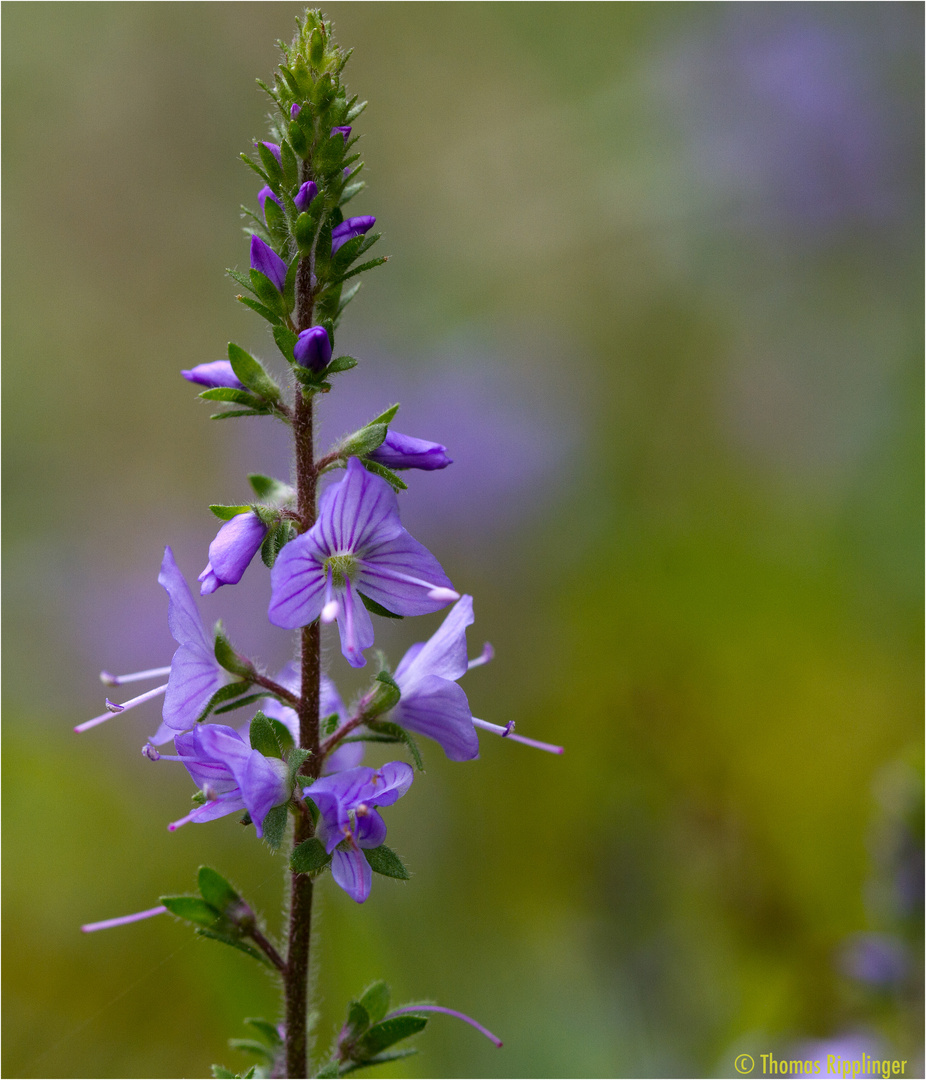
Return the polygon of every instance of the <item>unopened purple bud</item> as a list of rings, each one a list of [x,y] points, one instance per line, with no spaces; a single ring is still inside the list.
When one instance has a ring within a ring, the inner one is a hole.
[[[250,259],[252,268],[264,274],[282,294],[285,285],[287,270],[286,264],[262,239],[252,234],[250,250]]]
[[[350,239],[365,233],[372,227],[376,219],[372,216],[358,216],[347,219],[332,230],[332,255]]]
[[[444,468],[452,463],[443,445],[401,434],[390,429],[381,445],[367,455],[369,459],[392,469],[403,469],[414,468],[431,471]]]
[[[263,541],[268,528],[253,512],[248,511],[234,516],[221,527],[209,548],[209,562],[198,578],[201,583],[201,595],[209,595],[222,585],[238,583]]]
[[[270,199],[282,208],[282,204],[280,200],[269,186],[265,186],[258,192],[258,201],[266,218],[266,199]]]
[[[301,111],[301,106],[294,102],[291,106],[291,118],[295,119]]]
[[[255,146],[263,145],[265,147],[274,155],[278,163],[281,163],[281,151],[279,145],[266,141],[261,141],[263,142],[255,143]]]
[[[301,212],[305,211],[309,206],[318,193],[318,188],[314,181],[307,181],[301,185],[295,197],[294,202],[297,209]]]
[[[345,143],[347,142],[351,131],[351,126],[339,126],[331,128],[331,135],[334,136],[337,132],[343,136]]]
[[[226,387],[236,389],[246,389],[234,373],[231,363],[225,360],[219,360],[198,365],[192,369],[180,371],[184,378],[191,382],[200,384],[210,388]]]
[[[318,373],[327,366],[332,356],[332,348],[326,329],[321,326],[314,326],[300,333],[294,347],[294,359],[302,366]]]

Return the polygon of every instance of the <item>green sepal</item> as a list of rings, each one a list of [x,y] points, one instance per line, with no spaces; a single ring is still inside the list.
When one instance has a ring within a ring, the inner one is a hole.
[[[343,355],[333,359],[319,374],[317,378],[326,378],[331,375],[343,372],[351,369],[357,366],[358,362],[354,357]]]
[[[253,292],[250,279],[240,272],[226,267],[226,273],[237,283],[251,292]]]
[[[296,303],[295,292],[300,259],[297,255],[289,265],[284,283],[283,297],[284,309],[284,314],[289,315],[295,308]]]
[[[374,682],[380,684],[374,687],[374,693],[371,700],[364,709],[364,718],[368,721],[390,711],[399,701],[401,697],[401,691],[397,683],[387,671],[380,671],[375,677]]]
[[[384,1064],[417,1054],[419,1050],[410,1047],[398,1050],[384,1052],[361,1062],[350,1062],[341,1068],[340,1074],[331,1074],[334,1075],[347,1076],[363,1068]]]
[[[311,837],[298,845],[292,853],[290,860],[290,869],[296,873],[316,874],[323,870],[332,860],[332,855],[326,852],[324,846],[317,837]]]
[[[227,521],[240,514],[249,512],[251,508],[249,504],[234,505],[214,504],[210,504],[209,508],[211,512],[221,520]]]
[[[374,1024],[381,1020],[388,1010],[390,995],[389,986],[382,980],[378,980],[369,986],[364,992],[360,999],[360,1003],[364,1006]]]
[[[197,882],[201,896],[206,903],[221,913],[226,913],[231,909],[237,907],[241,902],[241,897],[226,879],[215,870],[204,865],[199,867],[197,878]]]
[[[252,268],[249,273],[253,290],[262,304],[277,316],[283,316],[287,314],[286,305],[283,295],[272,281],[259,270]]]
[[[342,190],[339,202],[342,206],[353,198],[363,190],[367,186],[365,180],[360,180],[349,184],[346,184]],[[355,168],[354,172],[358,171]]]
[[[219,715],[230,712],[254,703],[268,696],[274,696],[265,691],[261,691],[260,693],[252,694],[240,698],[236,698],[229,703],[213,709],[214,715]]]
[[[377,874],[402,880],[410,880],[409,872],[395,852],[385,844],[378,847],[370,849],[365,848],[361,849],[372,870]]]
[[[325,739],[336,731],[340,722],[340,716],[336,713],[332,713],[320,722],[320,734]]]
[[[340,1076],[339,1067],[339,1061],[333,1060],[325,1065],[315,1073],[315,1077],[319,1080],[330,1080],[330,1078],[336,1078]]]
[[[235,298],[240,302],[247,306],[273,325],[282,325],[281,318],[274,312],[250,297],[239,295]]]
[[[295,535],[295,528],[292,522],[287,520],[282,520],[274,527],[269,530],[261,546],[261,559],[267,567],[272,569],[279,552]]]
[[[199,397],[205,400],[230,402],[255,408],[263,407],[262,399],[246,391],[229,387],[218,387],[208,389],[200,393]]]
[[[285,185],[291,188],[297,183],[298,177],[298,163],[292,148],[284,138],[280,143],[281,155],[282,172]]]
[[[250,416],[263,416],[272,415],[274,411],[270,405],[262,408],[256,409],[245,408],[237,409],[211,414],[210,418],[215,420]]]
[[[309,148],[309,144],[302,126],[295,120],[291,120],[288,125],[287,130],[288,139],[294,150],[299,156],[305,156]]]
[[[263,712],[258,711],[250,722],[249,729],[249,740],[252,749],[260,752],[263,756],[282,759],[284,752],[269,718],[265,716]]]
[[[258,498],[267,501],[273,501],[282,500],[292,496],[293,490],[289,484],[264,474],[254,473],[247,476],[248,481]]]
[[[212,1064],[211,1069],[212,1077],[216,1080],[238,1080],[240,1074],[233,1072],[221,1065],[217,1064]]]
[[[330,284],[348,269],[382,234],[359,234],[352,237],[342,244],[330,259],[331,281],[327,282]]]
[[[284,241],[288,236],[288,227],[285,214],[283,210],[274,199],[266,198],[264,206],[264,211],[268,235],[280,242]]]
[[[404,1014],[384,1020],[372,1027],[358,1041],[353,1050],[352,1056],[359,1060],[368,1061],[397,1042],[420,1032],[427,1024],[428,1018],[420,1015]]]
[[[293,745],[286,753],[285,757],[288,767],[288,785],[293,788],[296,785],[302,766],[312,755],[310,750]],[[317,811],[313,816],[313,820],[317,822]]]
[[[368,270],[383,265],[389,261],[389,256],[381,256],[381,257],[368,261],[329,281],[329,286],[339,285],[348,280]]]
[[[186,921],[202,927],[206,927],[212,929],[218,926],[233,932],[235,927],[212,905],[199,897],[187,895],[160,896],[160,903],[167,908],[170,913]]]
[[[325,53],[325,37],[317,26],[311,33],[308,44],[308,54],[310,63],[317,71],[320,67]]]
[[[397,491],[407,490],[408,486],[404,481],[391,470],[377,462],[376,463],[365,458],[361,459],[364,466],[368,471],[380,476],[384,479]]]
[[[374,734],[386,736],[389,740],[405,744],[409,750],[418,771],[424,772],[423,761],[416,742],[409,732],[395,723],[387,721],[375,720],[369,720],[368,726]]]
[[[272,332],[274,340],[285,359],[290,363],[294,362],[293,350],[294,346],[298,339],[298,335],[285,326],[279,325],[273,328]]]
[[[312,95],[312,99],[318,112],[324,112],[329,106],[334,99],[336,92],[336,88],[332,76],[330,72],[325,72],[316,82]]]
[[[399,620],[405,617],[390,611],[370,598],[366,596],[358,591],[363,603],[367,610],[382,617]]]
[[[292,94],[299,99],[305,96],[302,88],[296,80],[289,68],[282,64],[279,67],[280,74]]]
[[[270,1064],[274,1063],[277,1055],[263,1043],[256,1040],[244,1038],[233,1038],[228,1040],[228,1044],[231,1049],[253,1054],[262,1060]]]
[[[228,945],[245,953],[271,969],[276,970],[273,964],[265,954],[236,937],[202,927],[198,927],[195,932],[199,936],[205,937]]]
[[[283,177],[283,171],[280,162],[278,162],[275,155],[268,148],[263,141],[258,141],[256,148],[268,179],[268,185],[276,191]]]
[[[347,1018],[343,1033],[339,1039],[339,1043],[343,1045],[352,1043],[360,1036],[368,1030],[371,1024],[371,1019],[365,1007],[359,1001],[351,1001],[349,1004]]]
[[[388,432],[388,425],[380,423],[369,424],[354,432],[343,440],[339,448],[340,457],[361,456],[370,453],[381,446]]]
[[[368,426],[370,425],[383,424],[388,425],[394,418],[400,407],[400,403],[395,403],[385,410],[375,418],[368,422]]]
[[[307,210],[302,212],[298,215],[293,229],[293,233],[301,254],[309,254],[315,236],[316,224],[315,216]],[[316,196],[310,207],[320,200],[320,196]]]
[[[270,402],[277,402],[280,398],[280,389],[271,377],[267,373],[259,362],[239,346],[230,342],[228,346],[228,354],[234,373],[242,383],[260,397]]]
[[[241,152],[240,157],[242,161],[251,168],[263,179],[266,184],[270,185],[270,178],[261,166],[259,166],[249,157],[245,154]]]
[[[234,698],[238,697],[246,692],[252,684],[249,680],[243,680],[226,684],[217,690],[205,705],[203,710],[197,718],[196,723],[202,723],[213,710]]]
[[[220,666],[231,673],[249,680],[254,673],[254,669],[250,662],[236,653],[222,627],[221,622],[217,622],[214,629],[214,653],[216,660]]]
[[[270,808],[264,819],[263,826],[263,839],[274,852],[279,848],[284,838],[288,819],[288,806],[284,804]]]
[[[263,1018],[253,1017],[245,1018],[244,1023],[254,1029],[269,1047],[278,1047],[283,1045],[282,1041],[279,1035],[276,1025]]]

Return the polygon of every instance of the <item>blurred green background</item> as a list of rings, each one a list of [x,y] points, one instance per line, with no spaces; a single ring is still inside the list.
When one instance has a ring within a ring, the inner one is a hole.
[[[428,745],[428,771],[388,816],[390,839],[416,873],[408,886],[380,879],[362,908],[325,882],[319,925],[320,1042],[327,1044],[350,996],[383,975],[402,999],[427,997],[475,1015],[506,1040],[502,1052],[444,1017],[418,1040],[423,1052],[380,1076],[730,1076],[734,1056],[853,1036],[894,1055],[921,1062],[917,882],[922,870],[916,777],[921,745],[921,4],[331,3],[325,10],[353,55],[347,83],[371,104],[358,124],[370,185],[352,212],[376,214],[391,264],[369,276],[338,341],[362,362],[322,405],[329,437],[402,400],[399,430],[446,443],[456,463],[443,473],[413,476],[403,518],[477,604],[470,652],[491,640],[498,658],[463,681],[476,715],[567,746],[562,759],[484,737],[481,761],[454,766]],[[130,671],[168,662],[173,649],[156,575],[165,542],[193,580],[217,525],[205,506],[245,498],[245,471],[288,471],[285,432],[266,420],[215,426],[177,370],[221,357],[230,338],[272,360],[275,349],[222,270],[248,263],[237,207],[255,202],[256,183],[237,155],[263,134],[266,107],[253,78],[269,76],[301,6],[288,3],[11,3],[3,5],[5,336],[5,1075],[27,1077],[205,1076],[213,1060],[244,1070],[249,1062],[224,1045],[248,1015],[276,1016],[275,987],[250,963],[165,918],[84,938],[79,924],[151,906],[161,892],[188,891],[201,861],[231,876],[277,927],[284,866],[231,819],[167,834],[192,794],[186,774],[138,755],[159,716],[155,704],[78,738],[70,729],[102,708],[97,670]],[[267,575],[260,565],[200,606],[272,670],[290,657],[289,635],[266,624]],[[376,629],[393,661],[440,623],[435,616]],[[868,946],[896,956],[890,979],[855,962]],[[347,693],[356,686],[331,637],[328,667]]]

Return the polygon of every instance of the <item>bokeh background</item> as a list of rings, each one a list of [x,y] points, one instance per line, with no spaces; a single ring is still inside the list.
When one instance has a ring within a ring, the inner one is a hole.
[[[403,518],[477,604],[470,651],[491,640],[498,658],[463,681],[476,715],[567,746],[561,759],[485,737],[480,762],[454,766],[428,745],[427,772],[389,816],[390,839],[416,873],[408,886],[382,879],[361,908],[326,882],[319,923],[320,1046],[328,1043],[349,997],[384,975],[400,999],[431,998],[475,1015],[506,1040],[499,1052],[470,1029],[439,1017],[419,1041],[423,1052],[381,1076],[527,1077],[732,1076],[735,1054],[852,1046],[921,1063],[921,398],[921,4],[362,3],[328,4],[341,43],[355,47],[348,84],[372,104],[358,123],[370,184],[354,212],[376,214],[390,264],[369,276],[339,340],[361,363],[322,405],[329,438],[401,400],[399,430],[447,443],[456,464],[442,473],[413,476]],[[222,270],[248,262],[238,207],[255,201],[255,179],[236,157],[262,132],[267,107],[253,80],[270,75],[298,3],[4,4],[5,946],[5,1075],[27,1077],[205,1076],[214,1060],[244,1071],[249,1061],[224,1045],[249,1015],[276,1016],[275,987],[250,962],[164,918],[85,938],[79,924],[151,906],[160,893],[190,890],[200,861],[220,868],[278,925],[283,864],[230,819],[168,835],[165,824],[185,811],[193,785],[177,767],[143,761],[138,749],[159,718],[154,704],[78,738],[70,728],[101,710],[100,667],[126,672],[168,662],[173,649],[156,575],[165,542],[194,579],[216,526],[206,504],[246,498],[246,471],[288,472],[285,431],[264,420],[215,425],[177,370],[221,357],[230,338],[272,360],[275,349]],[[265,623],[268,577],[260,565],[200,606],[272,670],[289,658],[290,637]],[[440,624],[435,616],[377,629],[392,660]],[[329,667],[347,694],[359,686],[329,638]]]

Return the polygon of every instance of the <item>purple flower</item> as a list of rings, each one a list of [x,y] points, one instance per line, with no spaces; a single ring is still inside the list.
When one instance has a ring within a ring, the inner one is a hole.
[[[181,374],[189,381],[211,388],[226,387],[237,389],[246,389],[234,373],[231,363],[226,360],[219,360],[198,365],[192,369],[181,370]]]
[[[364,902],[369,894],[372,882],[372,871],[361,849],[379,847],[386,839],[386,826],[375,807],[392,805],[410,788],[414,776],[411,766],[397,761],[386,764],[379,770],[363,767],[351,769],[333,776],[323,777],[304,790],[304,794],[313,800],[320,812],[317,833],[327,852],[333,853],[332,874],[338,885],[358,903]]]
[[[513,723],[504,727],[473,717],[466,695],[456,682],[470,668],[481,665],[492,659],[492,646],[486,645],[481,656],[473,660],[468,660],[465,631],[474,621],[472,596],[464,595],[448,613],[442,624],[427,642],[417,643],[409,649],[397,667],[394,677],[402,696],[389,715],[389,719],[411,731],[433,739],[440,744],[449,759],[457,761],[469,760],[478,756],[479,747],[475,728],[479,727],[510,739],[560,755],[564,748],[513,734]]]
[[[270,622],[288,630],[308,625],[321,615],[323,623],[337,620],[343,655],[353,667],[365,666],[362,650],[373,645],[374,635],[371,619],[361,599],[361,593],[393,613],[404,616],[430,613],[459,598],[435,557],[401,527],[395,492],[384,480],[368,472],[356,457],[349,459],[346,478],[328,487],[321,498],[319,516],[313,528],[285,545],[271,572]]]
[[[345,143],[347,142],[351,131],[351,126],[337,126],[332,128],[330,133],[333,137],[336,133],[342,135]]]
[[[284,288],[287,274],[287,265],[262,239],[253,234],[251,238],[250,255],[251,267],[265,275],[282,294]]]
[[[297,363],[317,373],[323,370],[331,360],[332,354],[332,347],[326,329],[321,326],[313,326],[303,331],[299,334],[293,350],[294,357]]]
[[[197,579],[201,584],[201,595],[209,595],[222,585],[238,583],[247,567],[261,546],[268,528],[252,511],[236,515],[221,526],[209,548],[209,561]]]
[[[294,203],[297,209],[301,212],[306,211],[318,193],[318,188],[314,181],[306,181],[300,187],[294,199]]]
[[[324,762],[324,774],[340,772],[360,765],[364,755],[364,746],[362,742],[339,744]],[[339,728],[348,718],[348,712],[333,682],[326,674],[321,673],[320,687],[319,719],[323,720],[335,713],[339,719]],[[260,704],[261,711],[268,717],[278,720],[286,726],[296,743],[299,744],[299,721],[296,711],[273,698],[264,698]],[[301,676],[294,662],[288,662],[275,677],[276,682],[297,695],[301,694]],[[366,728],[358,728],[355,733],[363,732]]]
[[[291,104],[291,118],[295,119],[301,111],[302,106],[296,103]]]
[[[269,186],[264,186],[258,193],[258,200],[266,219],[266,202],[269,198],[278,205],[282,210],[282,203],[278,197]]]
[[[188,733],[175,736],[176,756],[162,755],[150,744],[142,752],[152,760],[172,760],[182,762],[195,782],[206,795],[207,801],[182,818],[167,826],[172,831],[189,822],[202,823],[246,809],[255,825],[257,836],[261,837],[264,818],[271,808],[286,802],[290,794],[287,785],[287,766],[282,760],[266,757],[249,746],[233,728],[214,724],[201,724]]]
[[[373,225],[376,219],[372,216],[360,216],[347,219],[332,229],[332,256],[344,244],[355,237],[366,233]]]
[[[257,146],[262,145],[269,150],[281,165],[281,151],[279,145],[266,141],[262,141],[254,144]]]
[[[443,445],[416,438],[389,430],[383,443],[366,457],[391,469],[401,469],[416,468],[426,470],[436,470],[444,468],[452,463]]]

